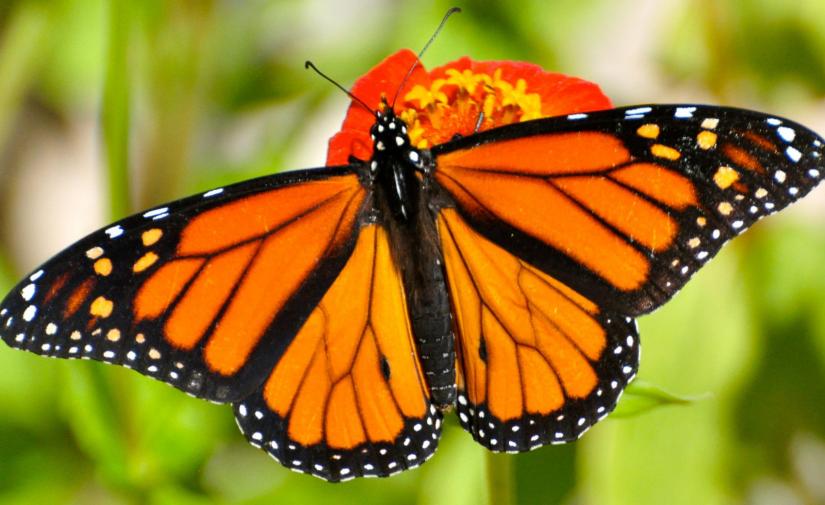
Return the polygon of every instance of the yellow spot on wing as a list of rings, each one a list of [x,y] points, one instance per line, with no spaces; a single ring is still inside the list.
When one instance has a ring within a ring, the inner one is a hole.
[[[732,205],[728,202],[721,202],[718,206],[718,211],[724,216],[729,216],[733,210],[733,209]]]
[[[718,126],[719,120],[718,118],[707,118],[702,121],[701,126],[703,128],[710,129],[714,129]]]
[[[100,247],[98,245],[87,250],[86,255],[89,259],[96,259],[102,256],[104,252],[104,250]]]
[[[137,260],[133,266],[133,270],[136,274],[145,270],[155,263],[158,259],[158,255],[155,253],[150,251]]]
[[[721,189],[726,189],[729,187],[739,179],[739,175],[736,170],[728,166],[721,166],[716,172],[713,177],[715,184]]]
[[[139,344],[141,344],[145,342],[146,340],[144,334],[140,333],[138,333],[135,337],[135,341]]]
[[[697,144],[701,149],[706,150],[713,148],[716,144],[717,140],[717,135],[713,132],[705,130],[701,132],[697,135]]]
[[[92,303],[90,307],[90,314],[94,316],[105,318],[111,315],[114,305],[112,301],[102,296],[98,296]]]
[[[98,274],[103,276],[107,276],[112,273],[113,266],[111,260],[108,258],[101,258],[94,262],[94,271]]]
[[[696,221],[698,226],[703,227],[707,224],[707,220],[705,217],[699,216]]]
[[[143,245],[148,247],[158,242],[158,240],[162,237],[163,233],[161,229],[157,228],[153,228],[142,233],[141,237]]]
[[[640,126],[637,130],[637,134],[642,137],[650,139],[656,139],[660,133],[660,129],[658,125],[650,123]]]
[[[688,244],[690,248],[694,248],[698,247],[701,243],[700,239],[697,237],[693,237],[695,238],[691,238],[688,242]]]
[[[654,144],[651,148],[651,152],[654,156],[671,160],[678,160],[681,155],[679,151],[671,147],[660,144]]]
[[[768,191],[767,190],[763,188],[759,188],[755,193],[756,198],[760,198],[759,199],[763,198],[768,195]]]
[[[108,331],[106,337],[109,341],[115,342],[119,341],[121,337],[121,333],[120,330],[115,328]]]

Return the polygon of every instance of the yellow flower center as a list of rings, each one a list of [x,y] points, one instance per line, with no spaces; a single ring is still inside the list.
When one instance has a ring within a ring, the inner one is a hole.
[[[499,67],[492,75],[484,73],[474,73],[468,69],[462,71],[451,69],[446,70],[446,78],[434,80],[429,88],[418,84],[405,95],[400,116],[407,124],[411,143],[418,148],[426,148],[449,140],[456,134],[465,135],[507,124],[544,117],[541,110],[541,96],[537,93],[528,93],[526,80],[520,78],[514,83],[502,79],[502,71]]]

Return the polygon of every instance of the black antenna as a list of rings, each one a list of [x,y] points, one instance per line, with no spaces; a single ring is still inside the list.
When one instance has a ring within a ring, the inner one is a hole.
[[[314,70],[318,74],[323,78],[335,86],[342,91],[354,101],[361,105],[374,115],[376,115],[376,111],[371,108],[362,100],[353,94],[348,90],[326,75],[317,68],[311,61],[307,60],[305,63],[305,68]]]
[[[461,12],[461,9],[457,7],[452,7],[447,11],[439,25],[428,41],[418,54],[418,57],[410,68],[398,87],[391,103],[391,107],[393,109],[399,94],[401,90],[419,63],[419,62],[423,55],[435,39],[444,26],[447,21],[453,14]]]

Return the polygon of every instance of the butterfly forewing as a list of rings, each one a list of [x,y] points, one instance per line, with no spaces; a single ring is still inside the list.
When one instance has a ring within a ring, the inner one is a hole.
[[[271,176],[212,191],[136,215],[94,233],[56,256],[18,285],[0,305],[0,331],[7,344],[50,357],[89,358],[127,366],[199,397],[221,402],[237,400],[256,389],[291,338],[338,273],[353,246],[358,218],[365,193],[356,175],[347,167],[320,171],[307,171]]]
[[[630,316],[648,312],[666,301],[727,241],[761,217],[776,211],[808,193],[822,178],[822,139],[808,129],[790,121],[750,111],[720,107],[659,105],[642,106],[513,124],[435,147],[436,179],[451,195],[464,218],[486,237],[589,298]]]

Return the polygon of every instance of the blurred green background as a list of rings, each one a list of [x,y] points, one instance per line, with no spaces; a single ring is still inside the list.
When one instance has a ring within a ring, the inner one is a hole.
[[[323,165],[327,140],[342,120],[347,99],[302,66],[306,58],[346,85],[397,48],[422,46],[448,7],[457,4],[465,11],[451,20],[423,61],[431,67],[464,55],[479,59],[523,60],[598,82],[617,105],[650,102],[705,102],[761,109],[792,118],[825,134],[825,3],[821,0],[636,0],[481,2],[386,0],[321,1],[277,0],[4,0],[0,5],[0,287],[7,290],[18,277],[92,229],[150,205],[239,180],[289,168]],[[230,408],[201,402],[137,374],[95,363],[51,361],[0,346],[0,503],[153,504],[254,504],[322,502],[469,504],[491,502],[487,464],[513,471],[513,489],[519,503],[614,504],[825,504],[825,188],[820,188],[799,205],[760,224],[728,248],[666,307],[639,321],[644,349],[639,378],[650,386],[625,397],[617,413],[595,427],[580,442],[521,455],[491,458],[450,420],[437,455],[421,468],[392,478],[333,485],[285,469],[248,445],[235,427]],[[693,401],[647,409],[643,393],[660,389]]]

